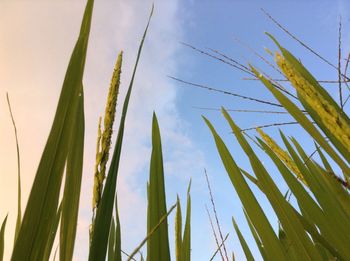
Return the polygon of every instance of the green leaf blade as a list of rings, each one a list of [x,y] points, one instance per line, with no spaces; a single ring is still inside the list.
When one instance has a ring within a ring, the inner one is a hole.
[[[185,224],[182,242],[181,251],[181,261],[190,261],[191,259],[191,194],[190,196],[191,181],[189,182],[187,193],[187,198],[186,215]]]
[[[150,168],[149,189],[149,194],[148,213],[149,217],[148,226],[148,232],[159,223],[160,219],[167,213],[166,206],[166,202],[164,178],[164,174],[162,150],[161,140],[159,127],[156,115],[153,113],[152,132],[152,148]],[[147,261],[158,260],[170,261],[170,252],[168,234],[168,223],[166,219],[156,231],[152,234],[147,242]]]
[[[46,245],[58,206],[58,201],[64,168],[68,152],[69,145],[73,130],[73,124],[82,90],[82,81],[84,70],[87,47],[94,0],[88,0],[86,7],[79,37],[72,54],[65,77],[54,120],[44,151],[41,158],[23,218],[21,226],[12,255],[12,260],[42,260]]]
[[[246,242],[238,226],[233,217],[232,218],[232,222],[235,230],[239,239],[241,245],[246,257],[247,261],[254,261],[254,258],[249,248],[249,247]]]
[[[5,229],[7,221],[8,215],[6,215],[6,216],[2,223],[0,230],[0,261],[4,260],[3,259],[4,254],[5,238]]]
[[[84,119],[84,103],[83,94],[82,92],[74,128],[75,130],[68,154],[67,163],[66,178],[62,203],[62,210],[60,230],[60,249],[59,253],[60,261],[72,261],[75,242],[77,227],[80,196],[81,185],[83,169],[84,139],[85,126]]]

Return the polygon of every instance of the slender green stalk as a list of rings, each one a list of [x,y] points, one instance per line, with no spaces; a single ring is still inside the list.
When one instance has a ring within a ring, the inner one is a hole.
[[[14,118],[12,111],[9,96],[7,92],[6,96],[10,114],[14,130],[16,144],[17,160],[17,194],[17,213],[16,224],[14,242],[16,241],[19,231],[21,224],[22,215],[21,212],[21,179],[20,154],[19,143],[18,139],[17,130]]]

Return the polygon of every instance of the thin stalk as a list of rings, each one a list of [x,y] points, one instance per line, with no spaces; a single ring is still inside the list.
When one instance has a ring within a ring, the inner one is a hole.
[[[214,58],[214,59],[224,63],[239,70],[244,72],[252,76],[254,76],[254,74],[246,67],[236,61],[235,61],[231,59],[232,62],[234,62],[234,64],[227,61],[221,58],[209,53],[204,51],[189,44],[181,42],[181,44],[194,50],[209,57]]]
[[[338,70],[337,66],[336,66],[323,57],[307,45],[296,37],[296,36],[291,33],[275,19],[266,11],[262,8],[261,7],[262,12],[276,25],[282,30],[289,35],[289,36],[300,44],[320,59],[326,63],[330,66],[337,70]],[[346,75],[342,74],[341,74],[346,80],[350,80]]]
[[[21,212],[21,178],[20,171],[21,173],[20,162],[20,156],[19,143],[18,139],[17,130],[14,118],[12,111],[9,96],[7,92],[6,95],[9,110],[14,130],[16,144],[17,158],[17,175],[18,179],[17,186],[17,194],[18,198],[17,211],[17,215],[15,233],[14,241],[16,241],[21,224],[22,215]]]
[[[220,238],[223,243],[224,241],[223,235],[221,229],[221,228],[218,217],[214,200],[210,184],[209,179],[205,168],[204,170],[205,174],[208,188],[210,196],[210,198],[214,214],[217,226],[219,233]],[[226,259],[229,260],[225,244],[223,244],[223,247]]]
[[[217,253],[218,253],[220,248],[223,246],[224,242],[228,239],[229,233],[225,236],[225,237],[223,241],[219,246],[212,256],[209,261],[212,261],[215,257]]]
[[[160,226],[167,218],[174,209],[175,209],[176,205],[177,204],[174,204],[165,215],[161,217],[158,224],[152,228],[152,229],[147,235],[144,239],[134,251],[132,252],[127,260],[128,261],[133,260],[133,258],[139,251],[142,247],[148,240],[152,235]]]
[[[325,83],[338,84],[339,82],[339,80],[318,80],[319,83]],[[259,81],[261,80],[257,78],[253,78],[246,77],[242,78],[244,80],[255,81]],[[278,82],[289,82],[289,80],[285,79],[272,79],[273,81]],[[348,80],[341,80],[341,83],[347,83],[350,81]]]
[[[221,247],[219,243],[218,238],[216,234],[212,219],[208,209],[206,205],[205,204],[206,211],[208,215],[208,219],[209,218],[212,230],[215,240],[217,246],[219,250],[219,252],[223,261],[225,261],[223,254],[221,250]]]
[[[259,110],[254,110],[236,109],[227,109],[225,110],[235,112],[250,113],[254,113],[271,114],[289,114],[288,112],[278,111]],[[219,108],[201,107],[192,106],[192,108],[202,110],[217,111],[221,111],[221,109]]]
[[[236,37],[234,37],[234,39],[236,42],[250,51],[255,55],[258,57],[266,64],[277,72],[284,77],[284,74],[275,66],[271,63],[264,57],[261,55],[246,43],[245,43],[238,38]]]
[[[295,121],[291,122],[288,122],[276,123],[264,125],[253,127],[248,128],[244,129],[241,129],[242,133],[244,131],[254,130],[258,128],[263,129],[261,128],[274,127],[279,126],[290,125],[299,124],[299,122]]]
[[[341,41],[342,21],[341,16],[339,22],[338,39],[338,80],[339,84],[338,85],[339,93],[340,105],[342,111],[343,109],[343,99],[342,94],[341,71]]]
[[[177,78],[172,76],[167,76],[170,78],[174,80],[182,83],[188,85],[199,88],[204,89],[210,91],[217,92],[236,97],[253,101],[265,104],[282,108],[283,106],[279,104],[272,102],[263,100],[241,95],[227,91],[211,87],[200,84],[194,83]]]

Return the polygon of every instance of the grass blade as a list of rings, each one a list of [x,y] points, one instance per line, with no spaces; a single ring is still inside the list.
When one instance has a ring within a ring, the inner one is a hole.
[[[67,163],[66,178],[62,203],[62,210],[60,230],[60,249],[59,253],[60,261],[68,261],[72,260],[75,241],[77,226],[78,215],[80,196],[81,185],[83,165],[84,139],[85,124],[84,123],[84,99],[83,92],[79,101],[79,106],[76,120],[74,126],[75,131],[68,153]]]
[[[80,34],[72,54],[68,67],[63,85],[54,120],[44,151],[41,158],[26,208],[23,218],[21,228],[16,241],[12,255],[12,260],[42,260],[46,245],[58,206],[58,202],[64,168],[66,161],[75,120],[82,91],[82,80],[84,71],[86,54],[90,28],[94,0],[88,0],[82,22]]]
[[[115,207],[116,220],[115,233],[115,238],[114,255],[114,261],[122,261],[122,256],[121,258],[122,253],[121,246],[121,229],[119,216],[117,200],[116,198]]]
[[[124,101],[118,133],[113,155],[107,178],[99,207],[97,209],[90,249],[89,256],[89,261],[100,260],[104,260],[106,257],[107,246],[113,207],[116,196],[115,196],[118,171],[123,139],[125,121],[132,89],[137,67],[148,28],[153,11],[153,7],[138,50],[137,56],[133,72],[127,93]]]
[[[166,202],[164,178],[163,160],[161,140],[159,127],[156,115],[153,113],[152,132],[152,148],[150,168],[149,189],[148,216],[149,214],[148,229],[148,234],[158,224],[160,219],[166,214]],[[168,233],[168,223],[165,219],[163,223],[152,235],[147,242],[147,261],[158,260],[166,261],[170,259],[170,255]]]
[[[112,219],[110,231],[108,243],[108,253],[107,260],[110,261],[114,261],[114,257],[115,251],[114,252],[115,240],[115,231],[116,231],[115,227],[115,223],[114,219]]]
[[[2,223],[0,231],[0,261],[4,260],[3,259],[4,252],[5,238],[5,229],[8,216],[7,214],[6,216]]]
[[[245,210],[243,209],[244,214],[248,224],[250,230],[257,245],[261,255],[264,261],[269,261],[266,254],[266,250],[265,250],[260,238],[255,228],[247,214]]]
[[[15,233],[14,242],[16,241],[19,231],[21,224],[21,220],[22,216],[21,211],[21,178],[20,171],[21,173],[20,162],[20,158],[19,143],[18,139],[17,130],[14,118],[12,111],[9,96],[7,92],[6,95],[9,110],[14,130],[16,144],[17,160],[18,179],[17,182],[17,194],[18,192],[17,199],[17,215]]]
[[[182,219],[181,206],[180,201],[178,195],[177,198],[176,207],[175,226],[175,251],[176,261],[180,261],[182,252],[181,250],[182,244]]]
[[[55,218],[54,223],[53,223],[51,228],[50,235],[46,244],[43,260],[46,261],[48,261],[50,257],[52,250],[53,245],[55,240],[58,227],[61,216],[62,210],[62,202],[59,206],[59,207],[55,216]],[[57,251],[57,247],[55,253],[56,256]]]
[[[241,232],[233,217],[232,218],[232,222],[235,230],[239,239],[241,245],[246,257],[247,261],[254,261],[254,259],[252,254]]]
[[[181,251],[181,261],[190,261],[191,259],[191,194],[190,196],[191,181],[190,181],[188,186],[187,195],[187,203],[186,216],[185,225],[182,242]]]

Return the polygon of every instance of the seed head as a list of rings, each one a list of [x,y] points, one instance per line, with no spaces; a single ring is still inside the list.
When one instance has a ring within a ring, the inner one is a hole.
[[[270,148],[278,157],[285,165],[287,167],[296,175],[296,177],[306,185],[308,185],[307,184],[302,174],[299,170],[295,163],[286,151],[285,151],[268,135],[259,128],[256,129],[256,130],[265,142]]]
[[[344,117],[340,114],[332,104],[328,102],[316,88],[296,70],[294,66],[286,60],[283,56],[276,52],[275,58],[278,65],[288,79],[301,97],[306,101],[311,108],[317,113],[325,127],[333,134],[335,138],[339,140],[348,150],[350,153],[350,127],[348,123]]]

